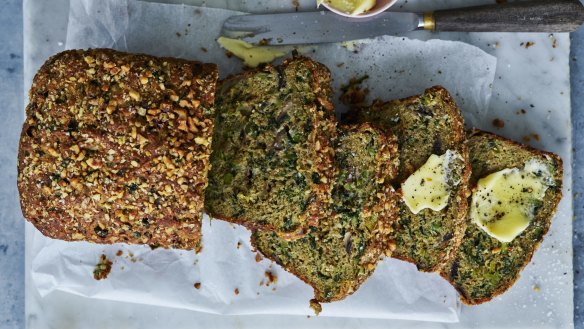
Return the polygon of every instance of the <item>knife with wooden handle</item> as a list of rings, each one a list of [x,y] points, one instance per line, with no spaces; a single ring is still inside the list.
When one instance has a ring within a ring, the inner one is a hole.
[[[415,30],[473,32],[543,32],[548,33],[571,32],[579,28],[584,21],[584,7],[579,0],[538,0],[442,10],[424,13],[386,12],[367,18],[349,18],[337,15],[328,11],[249,15],[232,16],[224,22],[222,35],[233,38],[238,38],[251,43],[279,45],[326,43],[361,39],[385,35],[396,35]]]
[[[578,29],[584,19],[584,8],[579,0],[545,0],[543,1],[528,1],[494,5],[489,5],[467,8],[436,11],[428,14],[428,26],[424,26],[425,29],[440,31],[480,32],[571,32]]]

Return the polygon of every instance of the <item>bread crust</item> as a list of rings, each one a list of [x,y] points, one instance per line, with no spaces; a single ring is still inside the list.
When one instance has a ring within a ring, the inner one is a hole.
[[[200,250],[200,230],[213,126],[212,115],[218,66],[188,60],[118,52],[110,49],[66,50],[50,58],[40,69],[33,80],[19,147],[18,164],[18,186],[22,211],[26,219],[48,237],[70,241],[86,241],[105,244],[117,243],[146,244],[168,248]]]
[[[555,214],[560,201],[562,197],[563,173],[563,162],[561,158],[553,153],[540,150],[488,132],[477,129],[472,129],[468,134],[468,138],[479,137],[485,137],[503,142],[509,145],[520,148],[531,153],[535,157],[541,157],[550,158],[558,164],[556,173],[554,171],[554,180],[558,183],[557,187],[557,191],[550,200],[553,207],[549,211],[549,215],[544,222],[543,230],[541,239],[533,244],[533,248],[525,255],[525,258],[515,273],[515,275],[508,280],[505,285],[500,286],[487,297],[473,299],[468,297],[462,287],[458,285],[450,275],[453,258],[439,273],[442,277],[451,283],[451,284],[459,293],[460,300],[467,305],[478,305],[489,301],[505,292],[512,287],[515,282],[519,279],[521,271],[529,264],[535,252],[539,247],[545,236],[548,232],[551,224],[551,221]],[[474,177],[471,181],[473,189],[480,177]],[[481,176],[483,177],[493,172],[485,172]],[[467,217],[467,222],[470,226],[470,217]],[[470,205],[470,196],[467,201]]]

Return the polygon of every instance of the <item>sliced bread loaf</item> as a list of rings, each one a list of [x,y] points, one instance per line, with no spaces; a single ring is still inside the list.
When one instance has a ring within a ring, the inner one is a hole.
[[[331,201],[331,189],[334,172],[334,152],[331,144],[336,134],[336,123],[331,101],[330,74],[326,67],[307,58],[297,56],[276,67],[270,65],[232,77],[221,83],[217,97],[216,129],[213,138],[212,168],[209,175],[209,186],[206,191],[206,208],[211,216],[247,226],[275,232],[288,239],[295,239],[305,234],[310,226],[318,225],[318,219],[327,216],[323,212]]]
[[[217,73],[216,65],[184,60],[123,53],[107,49],[65,51],[52,57],[43,65],[34,78],[20,141],[18,165],[18,184],[23,215],[47,237],[66,240],[83,240],[100,243],[133,243],[184,249],[200,249],[200,230],[213,126],[213,106]]]
[[[366,124],[342,128],[335,149],[335,159],[339,170],[333,185],[333,203],[331,207],[332,217],[322,218],[318,227],[312,227],[307,235],[294,241],[288,241],[271,232],[254,231],[252,235],[252,244],[263,254],[303,280],[314,288],[315,294],[314,303],[339,300],[354,292],[365,279],[373,272],[380,257],[389,249],[387,245],[392,222],[397,218],[397,197],[389,182],[394,179],[397,172],[397,144],[394,136]]]
[[[460,111],[449,93],[443,87],[435,86],[425,91],[422,95],[386,102],[376,102],[370,108],[354,110],[346,117],[349,122],[368,122],[377,123],[389,128],[397,135],[399,147],[399,174],[394,182],[399,185],[426,163],[431,155],[442,155],[449,151],[454,151],[457,155],[450,163],[448,185],[450,189],[447,207],[437,211],[427,208],[415,214],[402,199],[400,203],[400,219],[395,225],[392,237],[395,243],[395,249],[392,254],[393,257],[414,263],[421,271],[436,271],[451,256],[460,243],[465,227],[465,217],[467,212],[468,180],[470,173],[463,121]]]
[[[458,290],[461,300],[467,304],[479,304],[490,300],[510,288],[518,278],[520,272],[529,262],[547,232],[561,197],[563,168],[561,159],[554,154],[533,149],[490,133],[475,130],[469,134],[468,144],[472,169],[471,186],[475,186],[480,179],[499,171],[511,168],[522,168],[530,161],[537,161],[550,173],[552,178],[542,201],[537,201],[533,211],[533,217],[524,231],[510,242],[504,243],[488,234],[476,224],[471,222],[469,213],[468,225],[461,245],[455,255],[441,271],[441,275],[445,278]]]

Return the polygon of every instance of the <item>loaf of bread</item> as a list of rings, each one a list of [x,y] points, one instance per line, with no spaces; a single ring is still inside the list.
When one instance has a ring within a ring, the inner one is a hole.
[[[392,237],[396,245],[392,257],[415,263],[421,271],[434,271],[440,268],[456,250],[460,243],[466,225],[465,218],[467,211],[468,181],[470,174],[470,168],[462,115],[451,96],[444,88],[437,86],[426,90],[422,95],[386,102],[376,102],[370,107],[348,113],[347,120],[351,122],[375,122],[393,130],[398,139],[400,164],[399,173],[395,181],[396,185],[401,184],[427,161],[431,155],[441,155],[448,151],[455,151],[458,155],[451,164],[448,184],[450,188],[448,204],[444,209],[437,211],[427,208],[414,215],[402,199],[400,203],[400,220],[396,223]]]
[[[330,74],[326,67],[307,58],[296,56],[275,67],[270,65],[232,77],[222,82],[218,90],[216,128],[213,138],[212,168],[209,175],[209,186],[206,192],[206,209],[211,216],[228,221],[241,224],[249,228],[275,232],[288,240],[304,236],[311,226],[318,226],[318,220],[327,216],[326,210],[331,200],[331,189],[334,172],[334,152],[331,144],[336,134],[336,122],[331,101]]]
[[[346,127],[340,130],[338,140],[335,147],[335,158],[338,172],[333,185],[333,201],[330,217],[322,218],[318,227],[312,227],[304,237],[293,241],[288,241],[271,232],[257,230],[252,233],[252,244],[263,254],[303,280],[314,288],[315,294],[313,305],[342,299],[357,290],[359,286],[373,272],[380,257],[389,251],[388,238],[392,224],[397,218],[397,196],[390,184],[397,174],[397,142],[392,134],[372,127],[368,123],[353,127]]]
[[[562,161],[557,155],[533,149],[487,132],[475,130],[469,134],[468,144],[472,168],[471,185],[476,185],[481,178],[504,169],[513,168],[523,168],[528,161],[534,160],[544,165],[551,174],[552,179],[543,199],[535,206],[533,217],[525,230],[510,242],[504,243],[491,236],[470,220],[469,216],[466,232],[457,253],[441,271],[441,275],[445,278],[458,290],[461,300],[467,304],[479,304],[490,300],[510,288],[519,277],[519,273],[529,262],[547,232],[562,195],[562,178],[563,172]]]
[[[346,116],[347,125],[337,127],[331,97],[331,76],[326,66],[297,55],[278,66],[269,65],[231,77],[219,84],[216,103],[217,66],[193,61],[123,53],[107,49],[65,51],[49,58],[34,78],[19,147],[17,180],[23,214],[42,234],[55,239],[101,243],[149,244],[153,247],[201,250],[201,216],[204,208],[211,216],[252,228],[252,244],[258,251],[313,287],[315,296],[310,305],[340,300],[354,292],[373,272],[384,254],[413,263],[422,271],[437,271],[457,289],[464,304],[480,304],[511,288],[546,234],[562,194],[562,160],[558,157],[476,129],[466,136],[462,115],[447,90],[438,86],[426,90],[424,94],[353,110]],[[475,205],[468,187],[480,185],[480,179],[505,169],[522,167],[532,160],[552,176],[534,206],[533,217],[522,232],[508,242],[502,242],[472,220],[467,210]],[[434,156],[438,156],[452,152],[444,177],[448,202],[436,211],[427,207],[414,211],[405,200],[404,183]]]
[[[20,142],[18,165],[18,184],[23,215],[47,237],[71,241],[82,240],[99,243],[132,243],[171,248],[199,250],[201,237],[200,229],[213,129],[213,107],[216,82],[218,75],[216,65],[178,59],[129,54],[106,49],[64,51],[50,58],[34,77]]]

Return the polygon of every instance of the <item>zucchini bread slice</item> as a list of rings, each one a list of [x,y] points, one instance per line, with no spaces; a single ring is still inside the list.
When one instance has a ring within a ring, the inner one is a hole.
[[[200,230],[213,127],[213,103],[218,74],[216,65],[178,59],[129,54],[107,49],[65,51],[53,56],[40,68],[33,81],[20,141],[18,164],[18,185],[23,215],[47,237],[65,240],[83,240],[106,244],[118,242],[200,250]]]
[[[470,133],[468,141],[472,171],[471,186],[475,186],[479,180],[493,173],[509,168],[522,168],[530,161],[537,161],[546,167],[552,178],[543,198],[534,208],[533,217],[525,230],[510,242],[504,243],[488,234],[476,224],[472,223],[469,214],[468,224],[462,243],[458,251],[441,273],[459,292],[461,300],[467,304],[479,304],[490,300],[510,288],[519,277],[519,273],[529,262],[548,230],[562,195],[562,180],[563,172],[562,161],[557,155],[533,149],[487,132],[476,130]]]
[[[342,299],[357,290],[359,286],[374,270],[379,259],[388,249],[388,236],[392,223],[397,217],[397,196],[390,183],[397,173],[397,144],[394,136],[367,124],[341,128],[335,150],[338,174],[334,182],[333,195],[332,216],[321,219],[320,226],[311,228],[308,234],[301,238],[293,241],[288,241],[271,232],[257,230],[252,233],[252,245],[263,254],[303,280],[314,288],[316,298],[310,303],[328,302]]]
[[[331,201],[331,188],[334,175],[334,152],[332,143],[336,135],[336,122],[331,101],[331,75],[326,67],[305,57],[295,56],[279,66],[265,66],[260,69],[233,76],[220,84],[216,101],[217,114],[211,159],[212,167],[209,177],[209,186],[206,191],[206,210],[213,217],[241,224],[250,228],[274,231],[288,239],[298,238],[307,232],[308,227],[318,225],[318,219],[327,216],[323,212]]]
[[[397,135],[399,147],[399,174],[395,183],[400,184],[426,163],[431,155],[442,155],[449,151],[454,151],[457,156],[450,162],[448,178],[449,194],[447,206],[438,212],[427,207],[415,215],[401,198],[400,205],[400,220],[396,222],[392,236],[396,248],[392,253],[392,257],[414,263],[421,271],[437,271],[455,251],[460,243],[466,225],[465,218],[467,211],[468,181],[470,174],[470,168],[462,115],[448,91],[438,85],[426,90],[422,95],[386,102],[376,102],[371,107],[351,112],[348,116],[349,121],[364,122],[375,122],[391,129]]]

